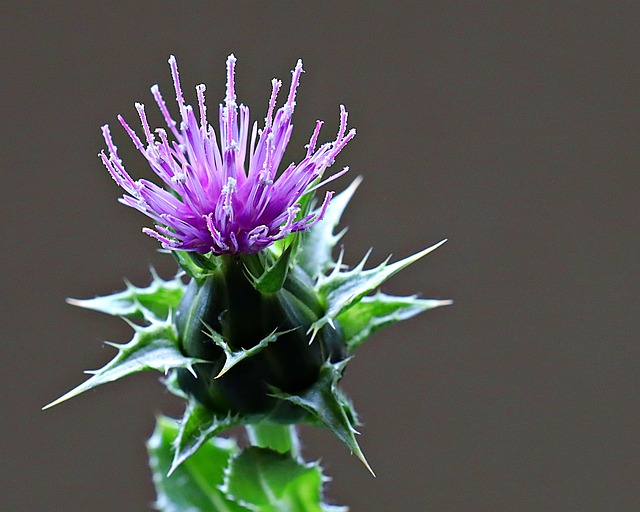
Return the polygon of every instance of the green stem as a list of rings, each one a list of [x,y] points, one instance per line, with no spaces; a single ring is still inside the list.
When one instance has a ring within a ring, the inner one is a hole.
[[[251,445],[259,447],[268,448],[283,453],[290,452],[293,459],[300,459],[300,443],[295,425],[287,425],[265,422],[247,425],[245,427]]]

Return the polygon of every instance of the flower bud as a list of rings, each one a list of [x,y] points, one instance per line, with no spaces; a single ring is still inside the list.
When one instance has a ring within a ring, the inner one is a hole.
[[[219,416],[238,415],[248,418],[268,418],[272,421],[291,423],[301,420],[307,414],[301,407],[273,396],[274,390],[292,394],[301,392],[313,385],[318,378],[321,366],[326,362],[337,362],[346,358],[346,348],[339,325],[325,325],[310,343],[309,327],[324,314],[324,308],[309,279],[303,271],[291,270],[279,292],[267,294],[257,291],[247,275],[245,266],[239,258],[227,256],[219,259],[220,263],[205,279],[192,280],[176,312],[176,322],[182,351],[186,356],[206,360],[193,366],[193,373],[186,369],[179,370],[178,381],[181,389]],[[242,359],[227,371],[222,370],[230,353],[243,355],[258,346],[265,345],[254,354]],[[274,341],[264,342],[269,336]]]

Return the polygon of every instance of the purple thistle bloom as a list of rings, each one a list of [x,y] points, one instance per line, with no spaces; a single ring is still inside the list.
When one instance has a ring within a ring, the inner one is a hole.
[[[171,116],[156,84],[150,89],[175,141],[170,141],[166,129],[158,128],[152,133],[142,104],[136,103],[146,141],[146,145],[120,115],[118,119],[138,150],[144,155],[153,170],[170,190],[166,190],[147,180],[133,180],[124,167],[112,139],[108,125],[101,128],[110,156],[103,150],[99,155],[116,183],[127,192],[119,201],[140,211],[156,222],[155,229],[143,228],[144,232],[159,240],[166,249],[216,254],[257,253],[294,232],[306,230],[321,219],[332,196],[331,192],[327,193],[319,209],[299,219],[301,197],[347,172],[348,167],[321,182],[324,171],[333,163],[336,156],[355,135],[355,130],[346,131],[347,113],[342,105],[337,139],[315,148],[323,121],[317,121],[303,160],[299,164],[292,163],[277,176],[278,169],[293,129],[291,120],[295,105],[295,96],[303,68],[300,59],[292,73],[291,87],[286,103],[275,112],[276,98],[283,82],[274,79],[264,128],[260,131],[254,121],[249,147],[249,109],[243,105],[237,106],[234,79],[235,58],[233,54],[227,58],[227,81],[225,102],[219,106],[219,140],[207,119],[203,84],[196,87],[199,111],[198,120],[192,106],[184,103],[175,56],[169,59],[181,121],[179,126]]]

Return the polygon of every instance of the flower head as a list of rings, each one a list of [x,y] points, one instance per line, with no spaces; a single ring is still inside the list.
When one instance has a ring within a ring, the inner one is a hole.
[[[127,192],[119,201],[140,211],[155,221],[155,229],[145,228],[144,232],[159,240],[165,249],[216,254],[257,253],[294,232],[305,230],[321,219],[332,196],[332,192],[327,193],[321,206],[314,212],[301,214],[300,198],[345,173],[348,167],[322,181],[323,172],[333,163],[336,156],[355,135],[355,130],[346,131],[347,113],[341,105],[340,125],[336,139],[315,148],[323,121],[317,121],[303,160],[278,171],[293,129],[291,121],[299,79],[303,71],[300,59],[293,71],[290,89],[285,104],[276,111],[276,99],[283,82],[274,79],[264,126],[260,131],[255,121],[250,131],[249,108],[236,103],[234,76],[236,58],[231,54],[227,60],[227,83],[224,104],[219,106],[219,133],[208,123],[204,85],[197,85],[198,118],[191,105],[185,104],[175,57],[169,59],[180,115],[179,125],[171,116],[156,84],[151,91],[170,131],[160,128],[152,132],[142,104],[136,103],[144,134],[144,143],[120,115],[119,120],[137,148],[169,190],[147,180],[133,180],[124,167],[107,125],[101,128],[109,152],[101,151],[100,156],[115,182]]]

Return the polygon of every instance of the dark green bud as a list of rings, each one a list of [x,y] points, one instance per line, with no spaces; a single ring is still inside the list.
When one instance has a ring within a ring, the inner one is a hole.
[[[311,342],[310,326],[325,314],[325,308],[307,275],[301,270],[292,269],[288,274],[282,288],[274,293],[261,293],[255,289],[246,267],[257,262],[257,258],[249,261],[230,257],[220,257],[218,266],[205,279],[192,280],[176,311],[176,322],[181,348],[185,356],[202,359],[209,362],[194,364],[193,373],[186,369],[179,369],[178,380],[181,389],[220,416],[237,415],[254,420],[265,418],[278,422],[293,423],[302,420],[307,413],[299,406],[275,397],[274,391],[297,394],[311,387],[318,379],[321,366],[328,361],[334,363],[346,358],[346,349],[340,326],[336,323],[322,327]],[[240,360],[227,370],[223,370],[230,354]],[[256,351],[247,357],[246,351]]]

